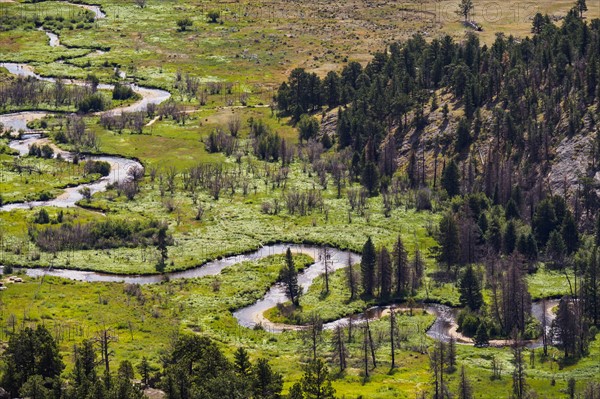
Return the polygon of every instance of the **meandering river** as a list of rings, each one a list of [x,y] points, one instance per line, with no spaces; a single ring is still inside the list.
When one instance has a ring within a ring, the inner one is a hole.
[[[323,255],[323,248],[319,246],[288,244],[276,244],[263,247],[255,251],[212,261],[193,269],[161,275],[150,275],[138,276],[105,274],[97,272],[60,269],[25,269],[27,275],[35,277],[50,275],[75,280],[91,282],[121,282],[139,284],[148,284],[159,283],[165,279],[181,279],[217,275],[225,268],[244,261],[255,261],[270,255],[285,253],[289,247],[293,252],[310,254],[316,261],[299,274],[298,281],[304,292],[308,290],[316,278],[324,273],[326,265],[331,272],[346,267],[349,262],[353,264],[360,262],[360,255],[348,251],[329,249],[327,260]],[[108,176],[93,183],[66,189],[62,195],[50,201],[10,204],[0,208],[5,211],[18,208],[31,208],[39,206],[50,206],[65,207],[74,206],[82,197],[79,191],[82,187],[89,187],[93,193],[104,190],[109,184],[122,181],[127,178],[127,171],[133,166],[142,167],[137,161],[115,156],[95,156],[87,158],[109,162],[112,170]],[[275,324],[269,321],[263,315],[265,311],[287,300],[284,289],[280,284],[274,284],[262,299],[251,305],[234,312],[234,316],[242,326],[253,327],[259,324],[268,331],[277,332],[303,328],[299,326]],[[431,337],[438,340],[448,341],[452,337],[456,337],[456,327],[455,310],[443,305],[435,304],[426,304],[426,311],[436,316],[436,320],[426,333]],[[114,113],[140,111],[144,111],[149,103],[158,104],[170,98],[170,93],[161,90],[132,85],[133,90],[141,96],[141,100],[132,105],[108,111]],[[27,123],[50,114],[44,111],[28,111],[10,114],[0,115],[0,122],[8,129],[27,131]],[[30,65],[15,63],[0,63],[0,67],[4,67],[11,73],[19,76],[36,78],[43,81],[56,82],[56,78],[39,76]],[[10,147],[25,155],[33,143],[42,144],[48,142],[41,135],[31,134],[11,142]],[[388,307],[374,307],[360,314],[352,316],[354,322],[380,318],[390,311]],[[67,3],[93,11],[98,20],[106,17],[99,6]],[[57,47],[61,45],[59,37],[52,32],[44,31],[48,37],[50,46]],[[532,305],[532,315],[541,320],[543,312],[540,302]],[[349,318],[344,318],[325,324],[325,328],[329,329],[347,322]],[[546,311],[549,323],[554,318],[553,314],[548,310],[557,304],[557,301],[548,301]],[[72,159],[74,154],[57,149],[64,159]],[[65,80],[67,84],[82,85],[87,83],[74,80]],[[112,90],[114,86],[109,84],[100,84],[99,89]]]

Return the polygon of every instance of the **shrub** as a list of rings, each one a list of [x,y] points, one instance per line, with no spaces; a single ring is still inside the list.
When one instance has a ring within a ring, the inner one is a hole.
[[[113,100],[126,100],[133,97],[134,93],[133,89],[129,86],[123,85],[116,83],[113,88],[112,95]]]
[[[99,93],[95,93],[86,97],[82,100],[78,106],[79,111],[84,113],[93,112],[103,111],[105,108],[105,101],[103,96]]]
[[[87,161],[84,168],[84,172],[87,174],[99,174],[102,176],[108,176],[110,172],[111,168],[110,163],[103,161],[96,161],[90,160],[92,161]]]

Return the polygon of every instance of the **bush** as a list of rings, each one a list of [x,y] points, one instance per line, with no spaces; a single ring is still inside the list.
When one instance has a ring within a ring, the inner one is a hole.
[[[99,174],[102,176],[108,176],[110,172],[111,168],[110,163],[103,161],[95,161],[87,161],[85,165],[84,170],[86,174]]]
[[[178,30],[181,32],[185,31],[190,27],[193,25],[193,21],[191,19],[186,17],[186,18],[181,19],[176,22],[179,28]]]
[[[135,95],[133,90],[130,86],[122,85],[118,83],[116,83],[114,87],[112,92],[112,96],[113,100],[126,100],[131,98]]]
[[[212,10],[208,12],[207,16],[210,23],[216,23],[220,17],[220,12],[217,10]]]
[[[79,111],[84,113],[104,111],[105,107],[105,101],[103,96],[99,93],[95,93],[88,96],[82,100],[78,107]]]
[[[471,337],[475,335],[480,324],[479,318],[474,314],[466,310],[464,310],[459,313],[457,320],[459,327],[459,331],[465,335]]]

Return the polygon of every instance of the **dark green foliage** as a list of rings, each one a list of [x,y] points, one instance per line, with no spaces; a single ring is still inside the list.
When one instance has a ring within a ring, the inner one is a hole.
[[[537,205],[532,222],[532,227],[537,241],[541,246],[545,246],[550,236],[550,234],[557,226],[557,218],[552,201],[547,199],[542,201]]]
[[[389,298],[392,290],[392,281],[393,277],[392,264],[391,258],[388,249],[382,246],[378,254],[377,260],[377,264],[378,272],[380,280],[379,285],[380,289],[379,294],[380,298],[385,299]]]
[[[29,147],[29,155],[42,158],[49,159],[53,158],[54,154],[54,151],[50,145],[46,144],[42,145],[41,147],[36,144],[34,144]]]
[[[286,293],[288,297],[295,306],[299,305],[300,288],[298,285],[298,274],[293,261],[291,250],[288,248],[286,252],[286,261],[285,265],[281,269],[279,278],[283,283],[285,285]]]
[[[125,247],[136,247],[143,244],[152,245],[159,239],[159,230],[163,229],[163,225],[155,221],[131,221],[113,218],[105,218],[107,219],[83,224],[64,224],[54,227],[50,227],[37,231],[35,235],[35,242],[42,250],[50,252],[61,251],[67,249],[99,249]],[[165,242],[170,245],[173,238],[166,234]]]
[[[548,241],[546,250],[546,254],[550,261],[553,266],[560,268],[564,267],[564,262],[565,256],[567,252],[567,248],[562,236],[559,232],[555,230],[551,233]]]
[[[283,380],[281,374],[274,372],[271,367],[267,359],[262,358],[257,360],[257,363],[251,368],[251,385],[252,397],[258,399],[279,399],[283,384]]]
[[[50,223],[50,220],[48,212],[43,208],[41,208],[36,214],[34,219],[34,223],[39,224],[46,224]]]
[[[320,125],[317,119],[306,114],[302,114],[298,123],[299,136],[300,142],[305,141],[316,138],[317,134],[318,134]]]
[[[160,223],[157,227],[156,237],[155,242],[157,250],[160,252],[160,257],[156,266],[156,270],[161,273],[165,270],[166,266],[166,262],[168,258],[168,251],[169,237],[167,233],[168,227],[167,223]]]
[[[449,196],[453,197],[460,194],[460,176],[459,172],[458,167],[455,160],[451,160],[449,164],[447,164],[442,174],[441,183],[443,189],[445,189]]]
[[[309,113],[315,110],[322,105],[322,98],[321,93],[322,91],[320,78],[316,74],[307,72],[301,68],[296,68],[291,73],[287,84],[281,86],[278,93],[277,97],[279,109],[286,113],[291,113],[294,118],[298,121],[302,114]]]
[[[257,157],[262,160],[270,162],[275,162],[279,160],[281,154],[280,153],[282,146],[282,140],[278,133],[267,130],[262,134],[254,135],[253,139],[253,143],[254,151]]]
[[[328,367],[322,359],[317,359],[310,362],[305,368],[301,383],[305,399],[333,399],[335,396],[335,389],[332,387]]]
[[[379,188],[379,174],[378,167],[372,162],[368,162],[363,169],[361,176],[361,183],[369,193],[370,196],[374,196],[378,194]]]
[[[474,337],[475,346],[480,347],[485,347],[489,345],[489,338],[488,331],[487,327],[484,322],[481,322],[478,327],[476,333]]]
[[[503,237],[503,246],[505,254],[512,254],[515,250],[517,238],[516,233],[516,229],[515,225],[513,221],[508,221]]]
[[[119,83],[115,83],[114,88],[113,86],[112,96],[113,100],[126,100],[134,96],[134,92],[131,86],[125,85],[123,85]]]
[[[221,15],[220,11],[216,10],[211,10],[207,13],[207,17],[210,23],[217,23]]]
[[[362,279],[361,281],[364,293],[368,296],[372,296],[374,289],[374,283],[376,263],[376,251],[373,243],[370,237],[369,237],[364,245],[362,250],[361,269],[361,275]]]
[[[519,219],[520,215],[517,204],[513,198],[511,198],[507,203],[505,211],[505,216],[507,220],[515,219]]]
[[[341,87],[340,78],[338,74],[332,71],[330,71],[326,76],[323,81],[323,92],[324,102],[331,108],[338,106],[340,104],[341,92]]]
[[[579,247],[579,234],[575,220],[571,212],[567,211],[563,220],[561,228],[561,233],[566,249],[566,254],[569,255],[573,254]]]
[[[9,338],[8,345],[2,356],[5,363],[6,367],[2,380],[2,387],[8,391],[15,397],[17,397],[26,383],[29,382],[25,388],[28,390],[39,388],[39,379],[52,379],[60,375],[65,366],[59,353],[58,346],[47,329],[41,325],[34,329],[27,327]],[[40,377],[35,380],[29,380],[34,376]]]
[[[103,111],[106,106],[105,100],[102,94],[98,93],[94,93],[89,95],[82,100],[78,105],[78,110],[83,113],[96,112]]]
[[[537,244],[535,238],[531,232],[527,234],[521,234],[517,241],[517,249],[527,260],[532,261],[536,260],[538,255],[538,251]]]
[[[481,283],[472,266],[468,265],[459,282],[460,300],[461,305],[466,306],[473,310],[478,310],[483,304],[483,297],[481,291]]]
[[[452,214],[447,213],[441,218],[439,225],[439,236],[438,241],[441,247],[439,258],[440,261],[445,263],[449,266],[457,264],[460,257],[460,243],[457,222]]]
[[[190,18],[186,17],[187,18],[183,18],[176,21],[177,27],[178,25],[178,30],[181,32],[185,31],[193,25],[193,21]]]
[[[110,163],[103,161],[96,161],[92,160],[85,163],[84,170],[86,174],[99,174],[102,176],[109,176],[111,169]]]
[[[600,260],[598,251],[598,247],[594,247],[584,260],[585,263],[583,267],[583,276],[581,284],[581,299],[584,312],[594,326],[600,326]]]
[[[394,246],[392,255],[393,259],[393,266],[395,277],[396,297],[402,297],[407,292],[410,286],[411,279],[411,275],[408,262],[408,256],[401,237],[399,235]]]
[[[237,373],[242,376],[248,376],[251,371],[251,364],[250,360],[249,355],[245,348],[241,347],[235,351],[234,356],[234,368]]]
[[[555,338],[563,349],[565,358],[572,356],[577,358],[586,354],[589,342],[588,332],[588,327],[582,317],[579,307],[579,302],[565,296],[561,300],[558,307],[557,314],[552,326],[552,331]]]
[[[470,134],[470,124],[466,118],[462,118],[459,122],[456,133],[456,148],[457,152],[461,152],[468,149],[471,143],[472,138]]]

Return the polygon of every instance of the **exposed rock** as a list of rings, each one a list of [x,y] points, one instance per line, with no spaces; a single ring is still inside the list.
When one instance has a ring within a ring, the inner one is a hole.
[[[590,154],[593,148],[593,138],[589,135],[576,135],[572,137],[565,137],[559,144],[556,149],[556,155],[547,179],[552,192],[556,194],[563,193],[565,188],[572,190],[576,189],[579,179],[587,174],[589,164]]]

